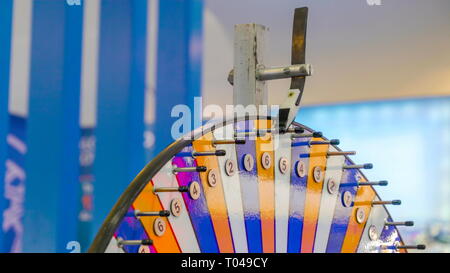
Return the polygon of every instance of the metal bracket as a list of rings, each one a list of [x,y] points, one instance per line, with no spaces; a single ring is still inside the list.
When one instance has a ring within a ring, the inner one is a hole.
[[[305,64],[306,34],[308,8],[297,8],[294,13],[291,65],[280,67],[273,67],[265,68],[264,61],[265,36],[268,29],[264,26],[256,24],[243,24],[235,26],[234,57],[234,69],[229,73],[228,80],[233,86],[233,102],[235,106],[241,105],[245,107],[250,106],[255,106],[259,114],[262,109],[258,106],[266,106],[265,111],[268,111],[268,98],[267,87],[264,81],[287,78],[291,78],[291,89],[288,94],[287,98],[281,106],[279,110],[277,126],[281,132],[286,132],[293,121],[299,109],[306,76],[312,75],[312,70],[311,65]]]

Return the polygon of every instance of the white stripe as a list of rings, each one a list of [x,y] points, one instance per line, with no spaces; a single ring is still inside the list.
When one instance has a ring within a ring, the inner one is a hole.
[[[376,205],[371,208],[369,217],[365,225],[364,230],[362,234],[357,252],[378,252],[383,241],[379,240],[371,241],[369,237],[369,230],[370,226],[374,225],[375,227],[378,238],[379,238],[383,229],[385,225],[385,222],[388,217],[385,207],[381,205]],[[375,201],[379,201],[379,197],[375,197]]]
[[[83,127],[95,127],[96,123],[97,105],[97,90],[99,43],[100,21],[100,0],[90,0],[88,1],[84,1],[83,30],[82,68],[81,85],[80,112],[80,125]]]
[[[290,181],[291,169],[294,164],[291,160],[291,134],[283,134],[275,137],[274,147],[275,157],[274,167],[275,169],[275,214],[276,236],[276,253],[287,253],[289,209],[290,189]],[[284,174],[280,172],[279,163],[282,157],[286,158],[290,164],[290,168]]]
[[[32,0],[15,0],[13,6],[12,40],[11,48],[10,77],[9,113],[23,117],[27,117],[28,113],[29,91],[30,59],[31,50],[32,18],[32,10],[33,4]]]
[[[176,238],[183,253],[198,253],[200,250],[187,209],[182,201],[182,207],[181,214],[176,217],[169,215],[168,219],[173,229]],[[176,178],[173,174],[171,161],[169,161],[153,178],[154,187],[178,187],[178,183]],[[164,209],[170,211],[170,204],[173,199],[176,198],[183,200],[182,194],[179,192],[161,192],[157,193]]]
[[[338,191],[342,176],[342,168],[345,161],[345,156],[330,156],[327,160],[326,171],[323,186],[320,206],[318,220],[316,236],[314,246],[314,252],[318,253],[322,253],[326,252],[326,249],[330,231],[333,217],[338,195]],[[333,178],[337,184],[335,188],[336,189],[334,193],[330,194],[327,187],[327,184],[330,178]],[[330,146],[329,151],[332,152],[338,151],[332,146]]]
[[[158,20],[158,14],[159,0],[148,0],[147,11],[147,33],[146,62],[146,83],[145,104],[145,108],[144,119],[146,124],[153,124],[155,120],[155,99],[156,81],[157,77],[156,73],[157,61],[157,54]]]
[[[105,253],[124,253],[123,249],[118,247],[118,243],[116,238],[114,237],[113,236],[109,243],[106,249],[105,248]]]
[[[225,144],[221,145],[216,145],[217,150],[226,150],[226,156],[218,156],[219,171],[221,172],[221,176],[228,213],[235,250],[238,253],[247,253],[248,251],[244,214],[239,176],[238,171],[238,164],[235,145],[233,144]],[[220,128],[214,131],[214,136],[218,139],[233,139],[233,124]],[[235,164],[236,173],[232,176],[225,175],[225,163],[227,159],[232,160]]]

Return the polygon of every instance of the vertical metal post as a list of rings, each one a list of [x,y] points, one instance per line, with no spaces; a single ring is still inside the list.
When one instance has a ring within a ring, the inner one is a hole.
[[[268,29],[265,26],[256,24],[241,24],[235,26],[234,49],[233,91],[233,101],[234,105],[241,105],[245,106],[252,105],[268,105],[268,100],[267,88],[264,81],[260,81],[256,79],[256,71],[264,62],[265,36]]]

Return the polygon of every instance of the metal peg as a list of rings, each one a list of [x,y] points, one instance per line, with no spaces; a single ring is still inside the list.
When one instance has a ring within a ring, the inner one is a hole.
[[[342,186],[358,186],[356,187],[363,186],[373,186],[377,185],[378,186],[386,186],[388,185],[388,181],[374,181],[372,182],[357,182],[341,183]]]
[[[390,201],[372,201],[372,205],[401,205],[401,200],[392,200]]]
[[[148,246],[153,244],[153,241],[150,239],[146,239],[142,240],[118,240],[117,245],[118,243],[118,247],[129,246],[142,245],[146,245]]]
[[[207,171],[207,167],[203,166],[199,166],[195,167],[186,167],[180,168],[176,167],[173,169],[173,173],[175,174],[181,172],[205,172]]]
[[[244,139],[237,139],[233,140],[215,140],[213,141],[213,145],[217,145],[230,144],[245,144],[246,142],[246,140]]]
[[[154,188],[153,191],[156,192],[188,192],[188,190],[189,190],[187,186],[181,186],[179,187],[164,187]]]
[[[150,212],[142,212],[138,210],[135,210],[134,212],[134,216],[138,217],[147,216],[157,216],[166,217],[170,216],[170,211],[166,210],[156,211]]]
[[[311,133],[294,134],[290,137],[295,138],[299,138],[312,137],[319,138],[323,136],[322,132],[313,132]]]
[[[333,140],[319,141],[314,141],[296,142],[292,143],[293,148],[294,147],[299,146],[304,146],[309,145],[307,146],[314,145],[339,145],[340,141],[337,139],[331,139]]]
[[[327,156],[338,156],[355,155],[356,153],[356,151],[338,151],[334,152],[329,152],[328,151]]]
[[[284,67],[272,67],[266,68],[262,67],[256,70],[256,78],[261,81],[270,80],[289,78],[293,77],[302,76],[312,76],[312,66],[309,64],[295,64],[297,65],[292,65]]]
[[[392,226],[414,226],[414,221],[406,221],[402,222],[386,222],[385,225]]]
[[[175,155],[175,156],[182,157],[189,157],[208,156],[224,156],[226,155],[226,151],[224,150],[216,150],[218,151],[214,151],[196,152],[197,151],[189,152],[182,152]]]
[[[426,246],[422,244],[418,244],[420,245],[408,245],[390,246],[381,246],[382,249],[396,250],[401,249],[410,249],[425,250],[426,248]]]

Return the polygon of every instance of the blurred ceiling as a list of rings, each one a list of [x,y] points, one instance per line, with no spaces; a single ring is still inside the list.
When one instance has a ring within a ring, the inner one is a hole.
[[[310,9],[308,27],[307,48],[307,62],[314,66],[314,75],[307,80],[302,104],[320,104],[387,99],[406,97],[450,95],[450,0],[381,0],[381,6],[369,6],[366,0],[348,0],[344,1],[330,0],[282,0],[206,0],[204,19],[205,50],[203,80],[203,92],[205,103],[223,105],[232,103],[232,87],[227,83],[226,78],[233,64],[233,25],[243,23],[260,23],[270,28],[266,55],[267,65],[282,65],[290,63],[290,50],[293,12],[296,7],[308,6]],[[289,86],[289,80],[277,80],[269,83],[270,104],[280,104],[285,97],[285,93]]]

